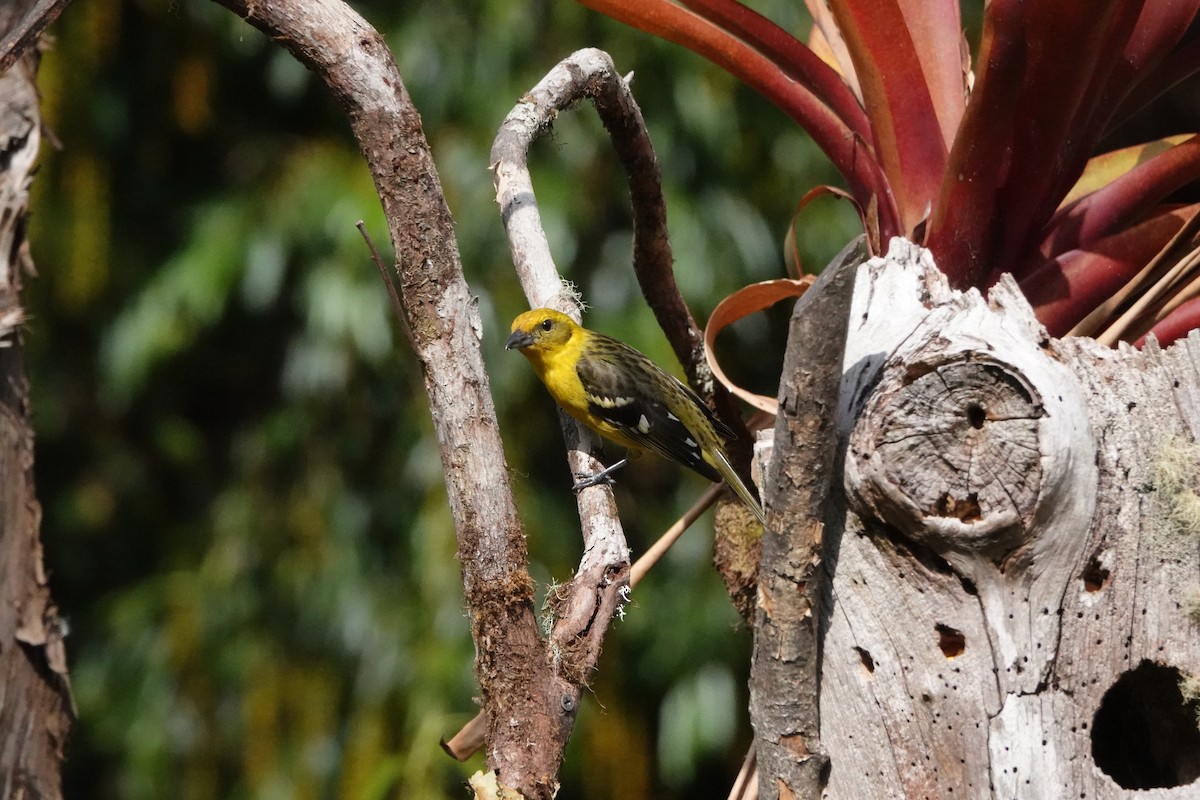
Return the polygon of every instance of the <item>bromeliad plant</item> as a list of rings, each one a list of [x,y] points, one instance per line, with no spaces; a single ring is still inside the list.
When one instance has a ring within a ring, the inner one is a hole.
[[[1193,24],[1200,0],[990,0],[984,6],[982,33],[973,66],[956,0],[805,0],[814,21],[807,45],[756,12],[732,0],[582,0],[583,4],[640,29],[683,45],[721,66],[766,97],[804,128],[838,168],[857,207],[873,251],[880,253],[891,236],[904,236],[931,249],[939,266],[957,288],[987,288],[1005,271],[1013,274],[1052,335],[1091,335],[1110,344],[1123,340],[1140,343],[1150,331],[1164,344],[1200,325],[1200,203],[1170,202],[1178,190],[1200,177],[1200,135],[1180,135],[1097,155],[1098,144],[1172,87],[1200,70],[1200,31]]]

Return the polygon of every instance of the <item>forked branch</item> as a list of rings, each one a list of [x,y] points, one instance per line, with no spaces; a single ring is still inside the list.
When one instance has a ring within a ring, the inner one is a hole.
[[[419,118],[384,40],[366,21],[339,0],[217,0],[278,42],[322,78],[348,115],[372,175],[386,215],[394,248],[403,317],[423,372],[447,483],[473,636],[477,646],[476,672],[487,717],[488,766],[500,782],[531,798],[551,798],[557,789],[557,775],[584,683],[595,663],[605,628],[622,599],[628,572],[628,552],[621,535],[588,539],[584,562],[557,607],[558,620],[549,643],[539,634],[523,528],[516,513],[487,376],[479,348],[481,326],[477,309],[464,278],[450,215]]]

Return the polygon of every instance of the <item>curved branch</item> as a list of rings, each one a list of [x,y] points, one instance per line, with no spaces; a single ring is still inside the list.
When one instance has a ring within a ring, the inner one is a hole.
[[[535,139],[550,128],[556,115],[584,98],[592,100],[630,183],[634,238],[633,253],[634,266],[642,292],[690,380],[711,395],[712,377],[703,357],[702,334],[678,289],[673,272],[673,258],[667,231],[665,202],[661,188],[661,174],[643,118],[626,81],[619,76],[609,56],[600,50],[587,49],[576,52],[555,66],[538,85],[526,94],[502,124],[491,151],[499,200],[516,267],[531,303],[535,306],[561,299],[561,280],[556,271],[538,218],[536,202],[526,165],[527,150]]]
[[[729,392],[715,380],[704,354],[703,334],[680,293],[674,275],[660,170],[642,114],[630,91],[627,79],[622,79],[606,52],[586,48],[561,61],[509,114],[496,137],[491,156],[499,200],[516,267],[532,307],[561,305],[560,310],[577,313],[572,299],[566,298],[540,223],[536,201],[526,165],[526,152],[534,140],[551,127],[557,114],[585,98],[592,100],[625,172],[630,187],[634,236],[633,265],[642,292],[693,387],[704,397],[712,398],[718,415],[740,435],[730,455],[739,469],[748,468],[751,446],[744,424]]]
[[[497,198],[517,273],[531,307],[554,307],[580,320],[580,310],[573,293],[567,291],[555,265],[544,232],[527,163],[528,150],[534,141],[550,129],[556,116],[583,98],[612,97],[612,81],[620,82],[607,55],[597,50],[582,50],[556,65],[539,83],[526,93],[505,119],[495,137],[490,158]],[[589,553],[595,537],[613,542],[604,549],[623,554],[627,564],[628,554],[610,491],[600,485],[599,490],[579,493],[579,507]],[[563,414],[561,420],[570,453],[568,457],[574,474],[594,473],[597,465],[581,449],[581,444],[589,452],[595,449],[595,439],[586,428]],[[656,213],[652,210],[646,216],[653,219]]]
[[[563,289],[563,281],[554,264],[541,222],[526,158],[531,144],[550,128],[556,115],[586,97],[594,100],[608,129],[621,128],[632,99],[624,102],[617,87],[625,87],[606,53],[583,49],[558,64],[524,96],[504,120],[494,140],[490,158],[498,200],[516,270],[532,307],[556,307],[580,320],[580,311],[573,295]],[[576,576],[552,604],[556,622],[551,632],[552,648],[566,657],[560,666],[582,686],[596,665],[606,627],[628,592],[629,552],[610,487],[600,486],[577,494],[585,548]],[[596,448],[596,440],[586,428],[564,414],[560,417],[568,449],[568,460],[573,474],[595,473],[599,464],[588,454]],[[661,259],[665,212],[660,205],[635,216],[635,231],[642,230],[643,258]],[[645,151],[630,153],[621,149],[622,161],[644,159]],[[667,245],[667,273],[674,288]]]

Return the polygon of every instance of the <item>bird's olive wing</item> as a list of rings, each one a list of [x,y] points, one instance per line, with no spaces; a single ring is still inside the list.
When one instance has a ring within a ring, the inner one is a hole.
[[[587,397],[590,412],[639,445],[686,466],[714,481],[720,481],[720,476],[703,458],[704,434],[690,428],[705,424],[711,414],[697,396],[638,352],[614,340],[606,340],[595,351],[581,356],[576,368]]]

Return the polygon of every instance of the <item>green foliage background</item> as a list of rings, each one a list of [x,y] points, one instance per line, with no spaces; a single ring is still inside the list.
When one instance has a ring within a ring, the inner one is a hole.
[[[36,471],[52,590],[71,626],[69,653],[80,718],[68,747],[65,793],[72,798],[449,798],[466,796],[462,780],[483,763],[455,764],[437,746],[473,714],[472,656],[440,467],[421,380],[353,223],[363,218],[378,241],[387,238],[378,200],[340,111],[305,68],[231,13],[210,3],[95,0],[66,8],[39,74],[46,124],[61,146],[45,149],[35,188],[30,242],[40,277],[28,284],[28,343],[38,445]],[[633,81],[663,165],[680,286],[699,318],[741,284],[783,275],[782,242],[797,200],[812,186],[837,180],[803,133],[773,108],[702,59],[565,2],[375,2],[355,6],[385,34],[424,120],[455,221],[467,277],[482,306],[486,356],[539,584],[568,578],[581,546],[552,405],[523,360],[502,350],[510,318],[525,308],[503,238],[488,169],[489,143],[508,109],[557,61],[579,47],[602,46]],[[724,798],[749,738],[745,692],[749,639],[710,564],[711,523],[705,520],[656,569],[610,634],[593,696],[585,705],[563,775],[562,798]],[[535,147],[535,184],[556,257],[593,307],[588,323],[637,344],[665,364],[672,358],[631,276],[627,192],[593,112],[564,114],[552,138]],[[617,497],[636,553],[643,549],[700,493],[701,480],[648,457],[626,472]],[[773,393],[787,308],[722,337],[731,371],[755,388]],[[800,251],[807,264],[821,264],[857,231],[851,211],[823,199],[805,211]],[[761,9],[791,30],[805,29],[794,2],[774,2]]]

